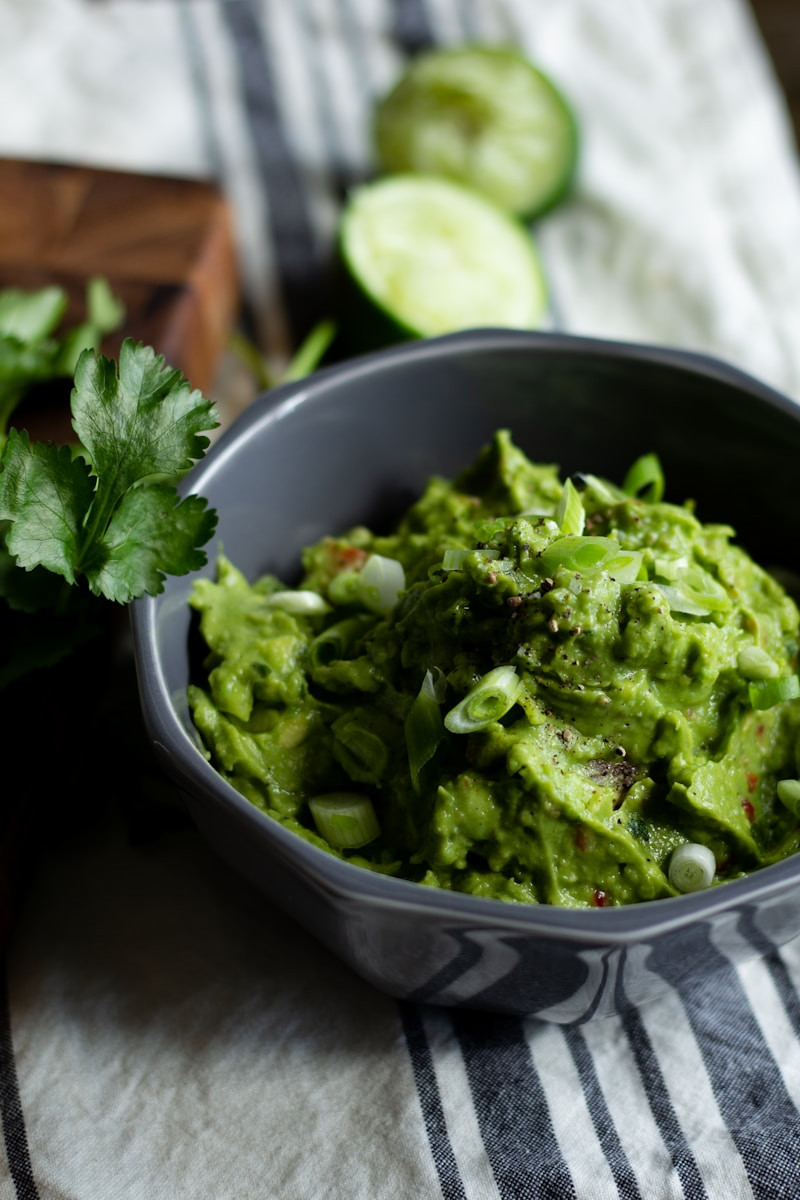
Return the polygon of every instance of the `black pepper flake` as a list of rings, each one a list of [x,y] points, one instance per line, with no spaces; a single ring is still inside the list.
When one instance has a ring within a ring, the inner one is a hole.
[[[600,759],[593,759],[588,764],[590,777],[595,781],[608,783],[615,788],[621,797],[633,784],[637,777],[636,767],[628,761],[611,762]]]

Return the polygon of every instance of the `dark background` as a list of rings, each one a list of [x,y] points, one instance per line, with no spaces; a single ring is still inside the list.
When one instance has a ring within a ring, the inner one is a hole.
[[[800,0],[751,0],[751,4],[787,99],[794,125],[796,141],[800,144]]]

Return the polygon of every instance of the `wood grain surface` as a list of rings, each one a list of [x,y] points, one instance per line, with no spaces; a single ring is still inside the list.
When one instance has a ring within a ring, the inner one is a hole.
[[[0,287],[35,288],[57,283],[65,289],[70,304],[64,324],[83,319],[86,285],[91,276],[104,276],[127,310],[123,327],[105,340],[103,352],[115,355],[124,336],[149,344],[205,394],[211,393],[224,347],[238,315],[240,297],[231,213],[220,191],[210,183],[116,172],[69,165],[0,160]],[[91,681],[106,677],[127,627],[114,613],[99,639],[82,650],[80,679],[68,662],[49,670],[44,688],[39,673],[25,678],[5,692],[4,729],[12,754],[7,756],[0,808],[0,954],[7,941],[17,903],[47,837],[85,819],[87,777],[72,776],[82,748],[64,703],[76,705],[91,736],[125,764],[121,782],[137,780],[148,760],[148,746],[138,727],[132,664],[125,660],[126,706],[118,714],[110,698]],[[14,414],[13,423],[37,438],[66,442],[75,438],[70,423],[68,379],[36,392]],[[89,783],[102,793],[103,781],[120,773],[110,762]],[[48,747],[42,756],[40,738]]]
[[[130,336],[151,346],[204,393],[211,391],[224,345],[238,314],[239,291],[232,219],[227,201],[213,183],[88,168],[77,165],[0,160],[0,287],[33,288],[55,283],[64,287],[70,302],[67,321],[82,316],[86,283],[91,276],[103,275],[126,307],[125,325],[102,346],[105,353],[116,355],[122,338]],[[69,437],[68,411],[52,404],[24,411],[24,423],[33,435],[63,440]]]

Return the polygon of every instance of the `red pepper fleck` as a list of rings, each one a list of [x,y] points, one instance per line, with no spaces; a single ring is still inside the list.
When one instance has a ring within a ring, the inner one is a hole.
[[[363,562],[367,556],[365,551],[355,546],[343,546],[338,548],[337,555],[339,560],[342,564],[351,565],[358,562]]]
[[[756,729],[756,736],[760,739],[764,738],[765,731],[765,727],[763,723],[759,723]]]
[[[748,792],[752,794],[756,787],[758,782],[758,776],[753,772],[747,772],[747,782]]]
[[[755,817],[755,810],[753,805],[750,800],[746,798],[741,798],[741,806],[749,822],[752,823]]]
[[[582,826],[579,826],[575,828],[574,841],[576,848],[581,852],[585,852],[588,848],[589,842],[586,829]]]
[[[595,888],[593,893],[592,902],[593,906],[600,907],[610,906],[612,902],[606,893],[600,889]]]

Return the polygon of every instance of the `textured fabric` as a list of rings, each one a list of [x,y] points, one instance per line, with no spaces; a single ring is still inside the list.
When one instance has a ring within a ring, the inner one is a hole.
[[[744,916],[734,934],[758,956],[738,968],[708,939],[709,980],[672,988],[640,1010],[571,1027],[394,1002],[376,992],[236,878],[190,828],[166,829],[153,844],[136,845],[112,814],[44,859],[27,896],[5,965],[7,1001],[0,1004],[0,1099],[5,1151],[0,1157],[0,1200],[379,1200],[383,1198],[643,1200],[762,1200],[800,1195],[800,940],[778,949],[766,929]],[[800,178],[786,114],[748,8],[739,0],[230,0],[0,0],[0,154],[220,179],[234,209],[249,330],[278,364],[328,309],[327,266],[339,208],[348,188],[372,172],[368,119],[372,99],[389,85],[409,55],[426,46],[472,40],[513,41],[562,83],[575,103],[584,136],[578,184],[571,200],[535,226],[552,292],[552,324],[569,332],[690,347],[726,358],[800,400]]]

